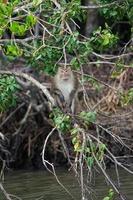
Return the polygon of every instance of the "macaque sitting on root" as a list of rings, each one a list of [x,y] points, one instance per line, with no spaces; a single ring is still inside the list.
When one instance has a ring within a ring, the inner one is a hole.
[[[68,112],[74,114],[76,112],[77,102],[77,98],[78,84],[78,80],[76,76],[73,72],[70,67],[59,67],[57,72],[53,80],[52,88],[56,104],[61,110],[68,113]]]

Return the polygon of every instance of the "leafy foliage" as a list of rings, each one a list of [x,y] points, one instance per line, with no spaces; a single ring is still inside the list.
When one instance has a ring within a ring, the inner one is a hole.
[[[80,134],[80,132],[78,128],[73,128],[71,131],[72,139],[72,143],[74,147],[74,151],[76,152],[80,152],[85,150],[83,149],[82,148],[82,142],[81,138],[82,138]]]
[[[102,143],[98,144],[93,143],[95,142],[89,141],[85,149],[86,157],[86,162],[88,166],[89,168],[90,166],[90,168],[94,166],[96,160],[98,160],[98,162],[102,162],[104,158],[104,156],[106,149],[106,145]]]
[[[54,108],[56,109],[53,109],[53,111],[50,116],[51,117],[54,124],[57,128],[58,129],[62,132],[68,132],[66,131],[70,130],[71,126],[71,120],[69,115],[64,115],[64,113],[62,113],[58,108]]]
[[[85,142],[84,146],[83,143],[83,137],[80,131],[80,128],[78,127],[76,128],[71,129],[72,143],[73,143],[74,151],[76,152],[80,152],[84,153],[85,157],[85,159],[86,163],[89,168],[92,168],[95,164],[95,162],[97,158],[98,162],[102,162],[103,161],[106,149],[106,145],[103,143],[95,144],[95,143],[91,141]]]
[[[128,0],[124,1],[124,0],[122,1],[118,1],[118,3],[115,3],[110,6],[104,7],[106,8],[101,8],[100,11],[103,16],[108,19],[114,21],[112,20],[117,20],[117,21],[121,20],[125,17],[126,18],[128,18],[131,23],[133,22],[132,13],[131,15],[133,3],[132,0]],[[106,4],[114,2],[114,0],[96,0],[103,5]]]
[[[14,57],[21,56],[22,54],[22,48],[21,50],[17,44],[17,46],[13,44],[10,44],[5,47],[5,52],[7,56],[11,59],[14,59]]]
[[[127,91],[125,92],[121,95],[121,102],[122,106],[128,105],[129,104],[133,104],[133,88],[131,88]]]
[[[82,111],[79,115],[82,120],[83,120],[85,124],[89,124],[95,122],[96,120],[96,112],[88,112]]]
[[[117,38],[111,31],[107,26],[103,31],[100,27],[97,31],[95,31],[91,39],[92,40],[81,40],[79,32],[75,30],[71,32],[71,25],[74,26],[73,20],[84,21],[87,12],[80,8],[81,2],[80,0],[75,0],[66,2],[65,0],[61,0],[59,5],[57,2],[57,9],[50,10],[50,8],[55,6],[53,2],[49,0],[45,0],[45,4],[41,1],[30,1],[29,13],[25,17],[24,10],[21,11],[21,15],[15,11],[17,6],[19,10],[20,1],[19,0],[15,1],[11,1],[10,3],[6,4],[1,3],[2,7],[1,6],[2,11],[0,21],[3,25],[1,23],[0,30],[1,35],[3,35],[4,31],[9,30],[16,37],[26,37],[30,32],[34,30],[36,25],[39,23],[46,30],[48,39],[45,42],[36,37],[36,41],[32,40],[31,41],[29,46],[27,44],[26,47],[31,47],[33,48],[29,50],[25,47],[25,42],[19,45],[13,41],[9,44],[2,47],[5,53],[9,58],[13,58],[21,56],[26,56],[28,64],[39,68],[39,70],[45,70],[47,73],[52,74],[56,71],[57,65],[59,60],[64,59],[64,55],[63,50],[65,47],[66,54],[72,55],[71,65],[76,69],[81,65],[86,63],[91,52],[96,49],[100,51],[111,47],[117,43]],[[42,16],[45,23],[37,17],[35,10],[38,5],[38,12],[42,11]],[[9,20],[10,16],[11,16],[13,20]],[[13,18],[15,12],[15,18]],[[39,62],[39,67],[37,66]]]
[[[19,90],[19,86],[16,82],[15,78],[12,76],[4,76],[0,75],[0,112],[2,112],[6,110],[8,108],[15,105],[16,103],[16,97],[15,93],[17,90],[18,88]]]
[[[21,12],[16,12],[17,9],[21,8],[21,1],[19,0],[9,1],[8,4],[1,3],[4,1],[0,2],[1,6],[0,15],[0,32],[1,38],[5,31],[9,31],[16,37],[27,37],[31,32],[35,30],[35,26],[39,23],[39,25],[45,29],[47,40],[43,41],[36,37],[36,41],[31,40],[29,47],[34,47],[30,49],[25,48],[25,44],[19,45],[11,40],[11,45],[18,46],[19,52],[14,55],[9,51],[4,51],[7,56],[12,56],[16,57],[20,56],[24,56],[28,58],[27,62],[37,67],[39,62],[41,67],[38,69],[44,70],[48,73],[53,74],[56,70],[57,64],[59,60],[64,58],[63,50],[64,46],[66,53],[71,55],[74,57],[71,61],[72,66],[77,69],[82,64],[86,64],[88,57],[93,50],[104,51],[116,45],[118,40],[118,36],[114,35],[107,24],[103,30],[100,26],[93,34],[90,40],[85,39],[81,41],[79,31],[73,30],[71,33],[71,26],[75,26],[73,21],[77,20],[83,23],[85,19],[86,15],[86,11],[80,8],[81,4],[81,0],[74,0],[70,1],[62,0],[55,6],[54,2],[47,0],[43,4],[43,1],[29,1],[28,13],[25,16],[25,12],[22,8]],[[128,17],[128,18],[132,24],[132,0],[123,1],[119,4],[113,4],[113,6],[108,6],[100,9],[102,14],[106,18],[118,20],[123,19],[124,16]],[[97,0],[97,2],[103,5],[107,3],[112,3],[114,0]],[[36,8],[41,13],[42,17],[41,22],[36,13]],[[6,45],[3,45],[2,49],[6,49]]]
[[[104,197],[104,199],[102,200],[113,200],[114,198],[114,192],[111,188],[108,193],[108,196]]]
[[[91,38],[91,43],[94,49],[97,50],[105,50],[111,48],[115,45],[116,45],[117,41],[118,41],[118,37],[111,32],[111,30],[107,24],[106,25],[106,29],[101,30],[103,29],[100,27],[95,31],[94,32],[92,37]]]

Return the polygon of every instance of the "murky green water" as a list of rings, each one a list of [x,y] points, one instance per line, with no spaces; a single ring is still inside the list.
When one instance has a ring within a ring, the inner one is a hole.
[[[52,174],[49,173],[45,171],[23,172],[18,171],[16,172],[11,172],[5,175],[5,180],[4,184],[3,184],[7,192],[18,196],[23,200],[70,200],[72,199],[61,187],[57,182]],[[72,173],[64,170],[59,170],[58,169],[57,174],[60,180],[64,185],[72,194],[74,196],[75,200],[81,200],[81,194],[77,182]],[[121,191],[126,195],[127,199],[132,200],[133,198],[133,175],[130,175],[124,172],[125,171],[120,171],[121,183]],[[107,195],[108,188],[109,187],[105,186],[105,182],[102,176],[98,175],[96,179],[96,191],[95,195],[96,195],[94,199],[101,200],[102,200],[105,195],[106,193]],[[114,172],[114,170],[109,170],[110,175],[111,173],[112,178],[115,177]],[[0,190],[0,200],[5,200],[4,195],[3,197]]]

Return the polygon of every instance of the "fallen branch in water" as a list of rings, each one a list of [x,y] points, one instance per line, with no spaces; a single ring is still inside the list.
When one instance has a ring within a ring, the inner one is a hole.
[[[11,197],[15,198],[19,200],[23,200],[22,199],[14,195],[10,194],[7,193],[2,184],[1,182],[0,185],[0,189],[6,198],[8,200],[14,200],[10,197],[13,196]]]
[[[0,184],[0,188],[7,200],[12,200],[10,197],[10,196],[6,191],[3,186],[1,182]]]

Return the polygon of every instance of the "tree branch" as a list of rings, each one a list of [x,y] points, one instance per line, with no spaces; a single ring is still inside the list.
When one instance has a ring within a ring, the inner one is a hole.
[[[36,36],[32,37],[30,37],[23,39],[13,39],[13,41],[20,43],[31,41],[35,39],[38,39],[42,37]],[[12,39],[0,39],[0,43],[7,43],[12,41]]]
[[[49,92],[46,87],[39,82],[37,80],[30,76],[24,73],[20,72],[8,71],[0,70],[0,74],[13,75],[19,77],[21,77],[29,81],[34,85],[40,89],[41,89],[44,94],[48,99],[51,103],[53,107],[55,104],[55,103],[54,99]]]
[[[114,2],[102,5],[92,5],[84,6],[80,6],[81,9],[96,9],[109,7],[120,3],[120,1],[114,1]]]
[[[10,196],[6,191],[3,186],[1,182],[0,184],[0,189],[3,193],[7,200],[12,200],[10,197]]]

